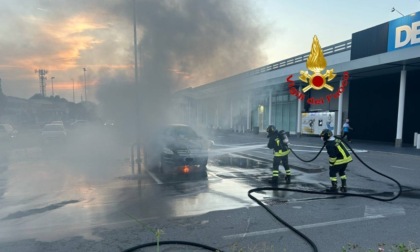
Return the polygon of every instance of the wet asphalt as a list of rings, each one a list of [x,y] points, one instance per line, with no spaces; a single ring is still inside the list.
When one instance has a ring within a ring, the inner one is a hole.
[[[301,239],[286,229],[277,229],[278,225],[246,194],[250,189],[269,187],[272,153],[265,146],[267,140],[265,135],[231,133],[211,135],[216,145],[211,155],[207,178],[163,178],[144,167],[138,175],[134,173],[126,156],[130,149],[123,146],[102,145],[102,149],[88,152],[79,150],[69,156],[67,152],[50,149],[46,152],[36,148],[13,151],[7,166],[2,166],[0,185],[0,200],[2,207],[0,211],[0,251],[121,251],[137,244],[155,241],[158,230],[163,229],[162,240],[191,240],[221,248],[226,251],[252,251],[263,248],[267,251],[279,251],[277,246],[283,246],[291,251],[311,251]],[[404,236],[397,230],[399,241],[413,241],[418,243],[415,228],[409,221],[419,217],[415,212],[417,205],[411,200],[419,198],[416,175],[420,156],[420,151],[410,146],[396,148],[388,144],[361,142],[355,140],[350,145],[356,154],[367,160],[373,167],[389,173],[403,184],[404,193],[397,204],[386,205],[361,199],[356,202],[344,197],[339,205],[345,206],[346,220],[350,223],[364,223],[366,228],[358,231],[360,237],[368,236],[377,227],[401,227],[404,231]],[[337,196],[299,194],[291,191],[268,191],[255,192],[256,197],[265,204],[281,210],[296,225],[306,229],[323,249],[342,246],[345,242],[338,238],[326,247],[332,236],[321,236],[323,228],[337,227],[337,233],[359,226],[354,224],[342,225],[344,219],[335,214],[337,205],[325,203]],[[291,153],[290,162],[293,172],[293,182],[290,187],[280,183],[279,187],[303,190],[322,191],[328,184],[328,160],[326,152],[322,152],[317,160],[309,163],[303,162]],[[395,194],[395,184],[385,179],[378,179],[376,175],[366,172],[361,163],[356,161],[349,168],[350,191],[354,193],[370,193],[389,197]],[[311,160],[322,148],[322,142],[318,137],[290,136],[291,147],[300,158]],[[320,208],[324,210],[314,221],[310,213]],[[388,235],[377,237],[371,240],[389,240]],[[103,156],[111,150],[119,154]],[[188,247],[182,247],[172,251],[186,251]],[[369,244],[369,241],[358,240],[358,244]],[[304,226],[311,223],[314,229]],[[157,251],[155,247],[147,251]]]

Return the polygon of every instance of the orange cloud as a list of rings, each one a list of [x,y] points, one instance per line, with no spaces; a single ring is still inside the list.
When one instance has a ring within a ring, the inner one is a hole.
[[[169,70],[180,78],[184,79],[185,80],[191,79],[192,77],[192,75],[186,72],[175,69],[171,69]]]
[[[59,83],[54,83],[54,89],[59,90],[72,90],[73,88],[73,82],[61,82]],[[74,86],[74,88],[75,90],[80,89],[84,87],[84,85],[75,81]]]
[[[32,42],[34,49],[31,55],[26,55],[25,58],[16,58],[12,60],[11,64],[18,68],[35,69],[41,67],[51,70],[66,70],[77,67],[81,51],[89,49],[103,42],[88,33],[95,30],[107,28],[104,26],[96,23],[88,17],[78,15],[59,22],[52,22],[48,20],[30,17],[26,18],[29,24],[30,22],[39,33],[35,34],[43,39],[33,39]],[[40,54],[32,54],[38,50]],[[46,42],[49,47],[44,47]]]
[[[88,32],[106,28],[105,26],[96,23],[87,17],[78,15],[66,20],[62,23],[52,23],[44,27],[44,32],[49,35],[50,38],[60,45],[58,50],[52,55],[50,55],[50,62],[53,62],[51,70],[64,70],[76,67],[81,51],[89,49],[103,42],[97,40],[92,35],[88,35]]]

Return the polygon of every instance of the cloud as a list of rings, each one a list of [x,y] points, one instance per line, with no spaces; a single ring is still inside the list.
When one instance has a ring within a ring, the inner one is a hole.
[[[3,80],[3,89],[6,94],[27,97],[39,92],[39,81],[34,69],[45,69],[49,71],[47,78],[54,76],[55,94],[72,100],[72,80],[75,80],[76,98],[84,94],[84,72],[81,68],[86,68],[87,95],[90,101],[97,101],[107,108],[112,104],[128,117],[133,117],[133,108],[127,104],[134,104],[119,99],[140,99],[142,122],[148,122],[149,126],[163,123],[161,118],[169,118],[170,98],[171,93],[182,88],[198,86],[258,67],[267,60],[259,47],[266,39],[266,30],[258,24],[258,20],[250,7],[250,2],[242,0],[136,0],[136,9],[139,48],[140,89],[134,88],[133,1],[106,0],[74,1],[55,0],[21,1],[5,0],[0,12],[5,21],[0,27],[0,33],[9,35],[0,37],[0,75]]]

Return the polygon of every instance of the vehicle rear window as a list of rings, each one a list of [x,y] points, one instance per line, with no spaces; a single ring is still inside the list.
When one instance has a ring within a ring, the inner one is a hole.
[[[65,129],[60,125],[46,125],[43,130],[46,131],[62,131]]]
[[[170,136],[177,137],[193,138],[197,138],[197,134],[196,133],[192,128],[183,126],[176,126],[168,129],[168,133]]]

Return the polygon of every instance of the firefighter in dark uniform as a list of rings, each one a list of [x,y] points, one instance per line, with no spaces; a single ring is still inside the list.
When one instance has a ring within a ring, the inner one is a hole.
[[[346,184],[347,179],[345,171],[347,167],[348,163],[352,162],[352,158],[341,140],[334,137],[332,132],[328,129],[324,129],[321,133],[322,140],[326,143],[326,147],[329,158],[329,174],[332,186],[325,191],[330,192],[338,192],[337,183],[337,172],[339,175],[341,180],[341,184],[340,191],[343,192],[347,192],[347,182]]]
[[[279,177],[279,168],[280,162],[284,167],[286,175],[285,178],[287,184],[289,184],[291,180],[291,171],[288,162],[288,154],[291,152],[288,145],[289,141],[285,131],[282,130],[278,131],[274,125],[270,125],[266,130],[268,134],[267,137],[269,140],[267,146],[269,149],[273,149],[274,157],[273,156],[272,179],[272,183],[274,186],[278,185]]]

